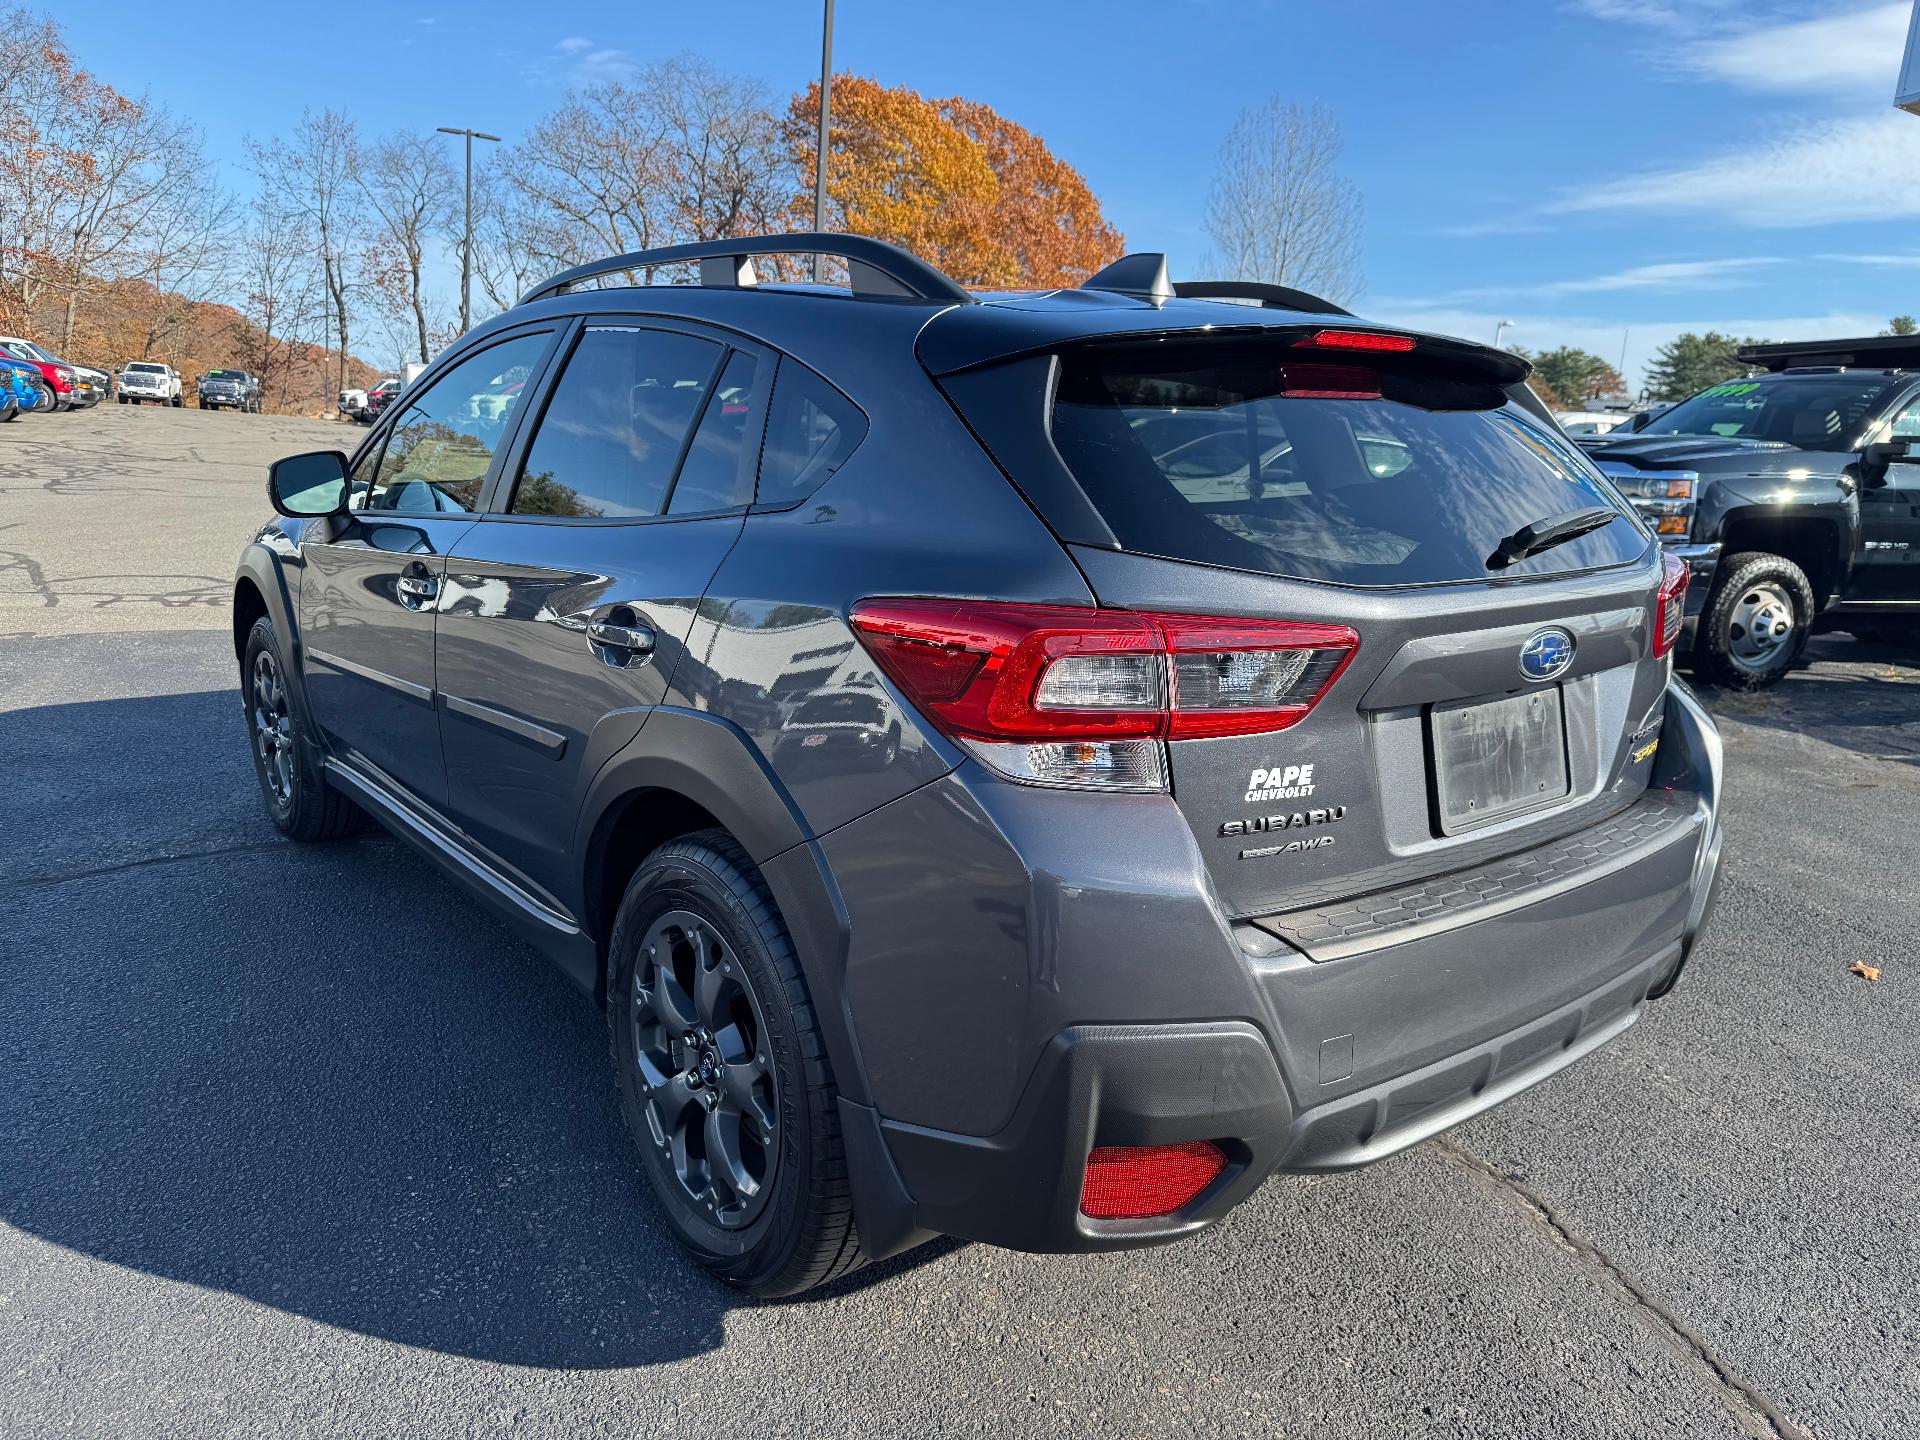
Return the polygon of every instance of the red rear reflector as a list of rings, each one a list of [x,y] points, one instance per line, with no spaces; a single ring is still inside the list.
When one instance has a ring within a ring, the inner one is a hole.
[[[1309,337],[1295,342],[1295,348],[1321,348],[1400,353],[1412,351],[1417,343],[1413,337],[1372,331],[1321,330]]]
[[[1172,1214],[1188,1205],[1222,1173],[1227,1163],[1225,1154],[1212,1142],[1199,1141],[1179,1144],[1142,1147],[1097,1147],[1088,1158],[1080,1208],[1086,1216],[1098,1219],[1124,1219],[1158,1217]]]
[[[1663,555],[1663,577],[1658,591],[1653,640],[1653,654],[1657,658],[1670,654],[1677,643],[1684,621],[1685,598],[1690,578],[1690,566],[1681,557],[1668,553]]]

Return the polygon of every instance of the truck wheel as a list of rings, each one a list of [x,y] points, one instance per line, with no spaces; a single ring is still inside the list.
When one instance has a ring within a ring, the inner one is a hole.
[[[1698,624],[1694,647],[1694,666],[1704,677],[1735,689],[1760,689],[1775,683],[1786,674],[1805,649],[1816,604],[1812,585],[1800,567],[1782,556],[1748,551],[1724,558]]]
[[[739,845],[723,831],[707,830],[668,842],[646,858],[624,891],[610,943],[611,981],[606,1014],[620,1104],[654,1194],[673,1234],[704,1267],[744,1291],[763,1298],[795,1294],[850,1272],[862,1259],[854,1228],[834,1078],[795,948],[764,881]]]
[[[269,818],[283,834],[300,841],[331,840],[363,827],[367,817],[346,796],[327,783],[316,749],[297,719],[288,672],[271,619],[262,616],[250,631],[242,660],[241,693],[256,774]]]

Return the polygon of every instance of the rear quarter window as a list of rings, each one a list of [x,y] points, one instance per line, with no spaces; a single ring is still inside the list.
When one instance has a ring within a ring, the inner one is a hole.
[[[1554,515],[1605,506],[1623,512],[1614,523],[1499,571],[1502,577],[1563,573],[1629,562],[1650,542],[1573,445],[1490,384],[1425,372],[1412,357],[1361,361],[1319,354],[1303,359],[1282,340],[1206,340],[1086,346],[1063,354],[1052,417],[1054,446],[1124,547],[1136,552],[1297,578],[1361,586],[1399,586],[1485,579],[1499,542],[1521,527]]]

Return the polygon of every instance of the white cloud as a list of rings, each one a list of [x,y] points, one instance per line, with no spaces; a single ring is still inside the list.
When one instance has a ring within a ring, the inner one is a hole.
[[[1889,103],[1913,8],[1904,0],[1890,0],[1872,7],[1717,36],[1711,42],[1689,47],[1675,61],[1684,69],[1746,89],[1773,92],[1833,92],[1850,97],[1868,95]]]
[[[1696,164],[1626,176],[1577,188],[1546,208],[1553,213],[1620,211],[1704,212],[1742,225],[1788,227],[1858,220],[1884,220],[1920,214],[1920,189],[1907,181],[1920,170],[1920,120],[1890,109],[1867,116],[1790,125],[1769,141],[1729,151]]]
[[[1880,253],[1850,254],[1840,253],[1816,254],[1813,259],[1827,262],[1884,268],[1920,268],[1920,254],[1900,253],[1896,254]]]
[[[1624,374],[1637,392],[1646,368],[1659,348],[1683,333],[1716,331],[1743,339],[1807,339],[1874,334],[1887,322],[1883,314],[1840,312],[1800,316],[1744,317],[1722,315],[1680,319],[1628,327],[1600,316],[1483,309],[1468,306],[1416,304],[1388,301],[1366,307],[1368,319],[1489,344],[1502,320],[1511,322],[1502,342],[1537,352],[1567,345],[1587,350],[1618,366],[1625,342]]]
[[[601,83],[631,81],[643,68],[642,62],[628,51],[599,45],[589,37],[569,36],[558,41],[549,53],[536,59],[526,70],[527,77],[535,83],[579,87]]]
[[[1651,289],[1684,288],[1697,291],[1725,289],[1748,283],[1752,272],[1784,263],[1779,257],[1731,257],[1707,260],[1647,263],[1604,274],[1535,284],[1479,287],[1456,292],[1449,298],[1455,303],[1488,300],[1534,300],[1573,295],[1609,293]]]

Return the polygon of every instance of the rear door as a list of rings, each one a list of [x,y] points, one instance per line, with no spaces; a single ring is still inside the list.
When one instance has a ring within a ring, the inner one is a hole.
[[[437,668],[453,814],[469,836],[548,895],[563,894],[581,792],[601,763],[631,739],[666,693],[702,595],[744,522],[762,435],[771,358],[707,334],[651,322],[595,321],[581,325],[535,424],[502,476],[487,514],[453,546],[438,623]]]
[[[435,707],[434,611],[441,595],[447,552],[474,523],[482,495],[518,419],[527,383],[538,372],[555,334],[543,327],[505,337],[455,364],[412,401],[364,450],[356,466],[348,515],[310,527],[305,549],[302,613],[305,678],[313,710],[332,748],[438,811],[446,804],[446,784]]]
[[[1526,847],[1630,803],[1646,784],[1668,666],[1650,647],[1661,559],[1640,522],[1559,431],[1453,361],[1302,349],[1297,338],[1174,337],[1063,350],[1051,414],[1052,443],[1119,544],[1074,551],[1102,605],[1165,612],[1287,620],[1351,628],[1358,648],[1316,706],[1289,728],[1171,742],[1171,784],[1230,910],[1252,916],[1374,889]],[[1225,710],[1271,681],[1271,657],[1225,652],[1177,657],[1175,685]],[[1523,526],[1586,512],[1598,528],[1524,558],[1504,562],[1497,553]]]

